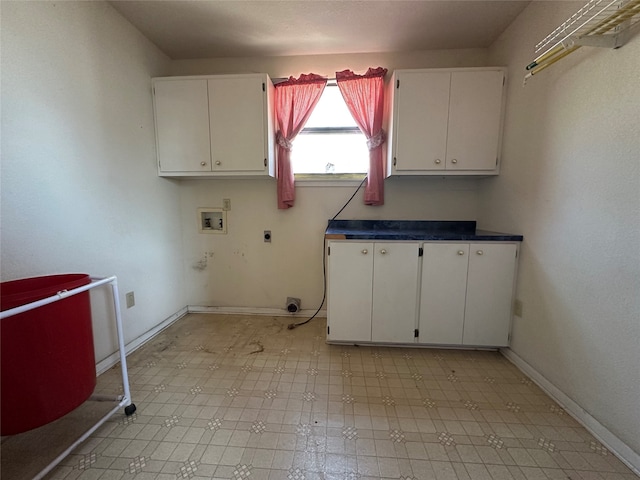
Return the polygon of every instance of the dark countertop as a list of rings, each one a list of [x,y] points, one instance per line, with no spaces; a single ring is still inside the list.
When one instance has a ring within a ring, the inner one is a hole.
[[[329,222],[325,235],[327,239],[387,240],[455,241],[523,241],[523,235],[476,230],[476,221],[426,221],[404,220],[334,220]]]

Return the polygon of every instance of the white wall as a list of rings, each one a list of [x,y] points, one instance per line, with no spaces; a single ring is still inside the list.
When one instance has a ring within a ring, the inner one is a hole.
[[[618,50],[585,47],[533,77],[523,89],[524,68],[533,58],[533,45],[576,11],[576,3],[533,2],[490,49],[491,62],[508,65],[510,76],[501,176],[481,184],[479,220],[488,228],[524,234],[517,295],[524,303],[524,318],[515,318],[511,349],[633,450],[627,456],[640,469],[640,277],[640,34]]]
[[[355,191],[356,187],[323,187],[297,186],[296,207],[286,210],[277,210],[275,180],[193,180],[182,182],[181,189],[185,266],[185,283],[189,305],[284,308],[287,295],[302,298],[302,309],[315,309],[321,304],[323,286],[322,273],[323,235],[328,219],[332,218]],[[383,66],[391,70],[401,68],[480,66],[486,65],[486,50],[453,50],[410,53],[251,58],[245,59],[209,59],[172,62],[172,74],[177,75],[264,72],[275,78],[312,72],[330,76],[347,67],[361,74],[369,67]],[[394,178],[386,181],[385,205],[381,207],[364,207],[360,191],[339,219],[446,219],[475,220],[477,216],[477,187],[486,179]],[[197,207],[221,207],[223,198],[231,198],[232,209],[228,214],[228,235],[198,234],[196,222]],[[271,244],[263,243],[263,230],[271,230],[273,237]],[[206,256],[207,262],[203,269],[201,262]]]
[[[167,74],[170,61],[105,2],[2,2],[1,26],[2,80],[1,250],[2,280],[75,271],[101,276],[118,275],[123,304],[125,292],[135,290],[136,306],[123,312],[127,342],[139,336],[186,305],[183,291],[178,184],[157,177],[150,77]],[[107,288],[93,296],[96,356],[99,361],[115,351],[114,330]]]
[[[248,73],[267,73],[273,78],[285,78],[311,72],[331,78],[335,77],[335,72],[350,69],[357,73],[363,73],[370,67],[382,66],[390,71],[396,69],[423,68],[469,67],[486,65],[488,49],[462,49],[460,50],[433,50],[429,51],[326,55],[274,57],[232,58],[218,58],[187,60],[176,60],[171,63],[172,75],[194,75]]]
[[[184,245],[186,290],[189,305],[284,308],[287,295],[302,298],[302,309],[315,309],[321,304],[323,284],[322,263],[324,230],[328,220],[334,216],[358,187],[297,187],[296,207],[286,210],[277,210],[275,180],[200,180],[183,182],[181,193]],[[380,207],[364,207],[361,190],[338,219],[447,219],[472,220],[476,218],[477,180],[407,179],[391,179],[386,182],[385,205]],[[227,214],[228,235],[201,234],[197,232],[197,207],[221,207],[223,198],[231,198],[232,209]],[[272,230],[272,243],[263,243],[263,230]],[[207,260],[205,268],[199,266],[206,256]]]

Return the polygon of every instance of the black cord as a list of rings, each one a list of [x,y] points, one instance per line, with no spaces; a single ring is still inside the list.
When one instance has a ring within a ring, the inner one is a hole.
[[[328,223],[326,229],[325,227],[323,242],[323,252],[322,256],[323,262],[323,297],[320,305],[311,317],[302,322],[289,324],[287,328],[290,330],[307,323],[317,316],[326,300],[327,287],[326,274],[326,257],[325,253],[326,245],[326,233],[332,221],[336,219],[341,212],[346,208],[353,199],[365,182],[368,176],[365,176],[364,178],[352,195],[342,207],[331,219]]]

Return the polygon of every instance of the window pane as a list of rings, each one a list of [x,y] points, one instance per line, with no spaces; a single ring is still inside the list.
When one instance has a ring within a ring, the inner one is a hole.
[[[344,101],[337,85],[327,86],[311,116],[294,142],[291,158],[294,173],[303,174],[325,174],[364,173],[368,171],[369,156],[365,137],[359,130]],[[310,133],[307,128],[355,128],[356,132],[334,132]]]
[[[357,126],[343,99],[342,95],[337,86],[327,86],[324,90],[322,96],[304,127],[353,127]]]
[[[306,174],[345,173],[366,173],[368,169],[369,157],[365,136],[361,133],[353,134],[305,134],[301,132],[294,141],[291,158],[294,173]]]

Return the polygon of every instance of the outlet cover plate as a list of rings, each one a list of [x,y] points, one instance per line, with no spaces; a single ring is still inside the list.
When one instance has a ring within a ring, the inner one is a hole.
[[[135,298],[133,290],[132,292],[130,292],[126,293],[126,307],[129,308],[133,307],[135,304]]]
[[[522,318],[523,314],[523,304],[521,300],[517,299],[514,302],[514,315],[518,317]]]

